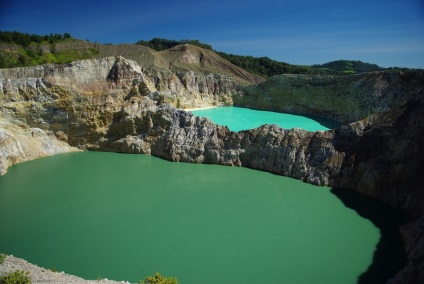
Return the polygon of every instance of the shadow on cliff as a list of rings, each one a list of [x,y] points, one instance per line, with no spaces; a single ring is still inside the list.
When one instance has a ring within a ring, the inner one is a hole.
[[[323,126],[329,129],[334,129],[338,128],[343,125],[343,124],[335,120],[332,120],[332,119],[314,115],[308,114],[300,114],[303,116],[316,121]]]
[[[391,278],[393,278],[396,274],[406,263],[406,258],[402,243],[401,237],[399,231],[399,226],[406,222],[406,216],[399,211],[391,208],[375,199],[363,195],[352,190],[337,188],[332,188],[331,192],[339,198],[343,202],[345,206],[354,210],[362,217],[370,220],[380,231],[381,236],[373,257],[373,261],[366,272],[359,276],[357,284],[371,284],[385,283]]]

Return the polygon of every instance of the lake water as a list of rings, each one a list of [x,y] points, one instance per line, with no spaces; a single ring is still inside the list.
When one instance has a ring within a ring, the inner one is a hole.
[[[158,271],[165,276],[176,276],[181,284],[215,283],[357,283],[358,278],[372,262],[374,252],[381,233],[369,220],[361,217],[353,210],[346,207],[328,188],[309,185],[297,180],[243,168],[168,162],[151,156],[88,152],[78,152],[39,159],[10,167],[7,175],[0,177],[0,252],[14,255],[47,268],[53,268],[90,279],[99,277],[136,282]]]
[[[211,119],[214,123],[228,126],[231,131],[238,131],[256,128],[264,124],[276,124],[283,128],[289,129],[296,128],[301,128],[310,131],[324,130],[333,129],[339,127],[340,123],[328,119],[317,117],[308,117],[290,114],[256,110],[246,108],[234,107],[217,107],[219,108],[214,108],[199,110],[195,110],[191,111],[194,115],[204,117]]]

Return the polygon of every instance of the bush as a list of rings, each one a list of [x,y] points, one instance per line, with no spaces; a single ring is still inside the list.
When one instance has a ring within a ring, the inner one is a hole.
[[[177,278],[165,277],[160,274],[158,272],[153,275],[155,276],[150,276],[146,277],[145,281],[140,280],[140,284],[178,284]]]
[[[31,282],[31,280],[29,276],[29,272],[25,271],[17,270],[16,271],[7,273],[5,276],[0,277],[0,284],[30,284]]]

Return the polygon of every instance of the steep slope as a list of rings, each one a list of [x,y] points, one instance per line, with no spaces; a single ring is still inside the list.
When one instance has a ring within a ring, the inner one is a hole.
[[[234,105],[244,107],[302,114],[311,114],[330,118],[345,123],[349,123],[363,119],[374,113],[384,111],[396,106],[402,105],[412,98],[423,95],[424,73],[420,71],[403,73],[398,71],[375,72],[344,76],[320,75],[290,75],[290,74],[275,76],[264,82],[256,85],[246,86],[233,98]]]
[[[142,69],[148,69],[154,67],[161,69],[169,69],[169,63],[156,51],[145,46],[133,44],[117,44],[113,45],[99,45],[99,51],[98,58],[114,56],[119,56],[136,61]]]
[[[187,44],[179,45],[163,51],[155,51],[146,46],[131,44],[119,44],[117,45],[99,45],[99,57],[116,56],[121,56],[136,61],[143,70],[154,69],[162,69],[169,70],[175,73],[188,72],[198,73],[203,75],[214,74],[228,75],[234,78],[242,84],[254,84],[263,81],[263,78],[248,72],[227,61],[216,53],[210,50]]]
[[[170,69],[176,72],[187,70],[188,71],[195,71],[205,74],[213,73],[218,74],[226,74],[234,77],[242,83],[245,84],[258,83],[264,80],[262,78],[252,74],[236,66],[223,58],[213,51],[187,44],[182,44],[161,52],[159,53],[170,62]]]
[[[212,51],[189,45],[180,45],[164,51],[158,52],[144,46],[129,44],[122,45],[99,45],[99,57],[117,55],[136,61],[140,66],[146,76],[150,78],[155,90],[164,96],[165,101],[173,104],[181,108],[187,108],[217,105],[231,105],[232,101],[231,97],[241,86],[253,84],[263,81],[263,78],[249,73],[238,67],[230,63]]]

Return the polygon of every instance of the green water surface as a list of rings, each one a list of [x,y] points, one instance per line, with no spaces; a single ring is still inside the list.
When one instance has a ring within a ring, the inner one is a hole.
[[[47,268],[54,268],[89,279],[105,278],[135,282],[158,271],[165,276],[176,276],[181,284],[215,283],[356,283],[359,275],[371,264],[374,251],[380,236],[379,230],[368,220],[362,218],[354,211],[345,207],[327,188],[309,185],[297,180],[243,168],[168,162],[151,156],[88,152],[82,152],[53,156],[16,165],[10,168],[7,175],[0,177],[0,252],[14,255]]]
[[[333,129],[339,127],[340,123],[328,119],[315,117],[308,117],[290,114],[267,111],[254,110],[246,108],[234,107],[219,107],[200,110],[195,110],[191,111],[194,115],[209,118],[216,124],[228,126],[231,131],[238,131],[256,128],[264,124],[276,124],[281,127],[286,129],[301,128],[309,131],[313,131]]]

